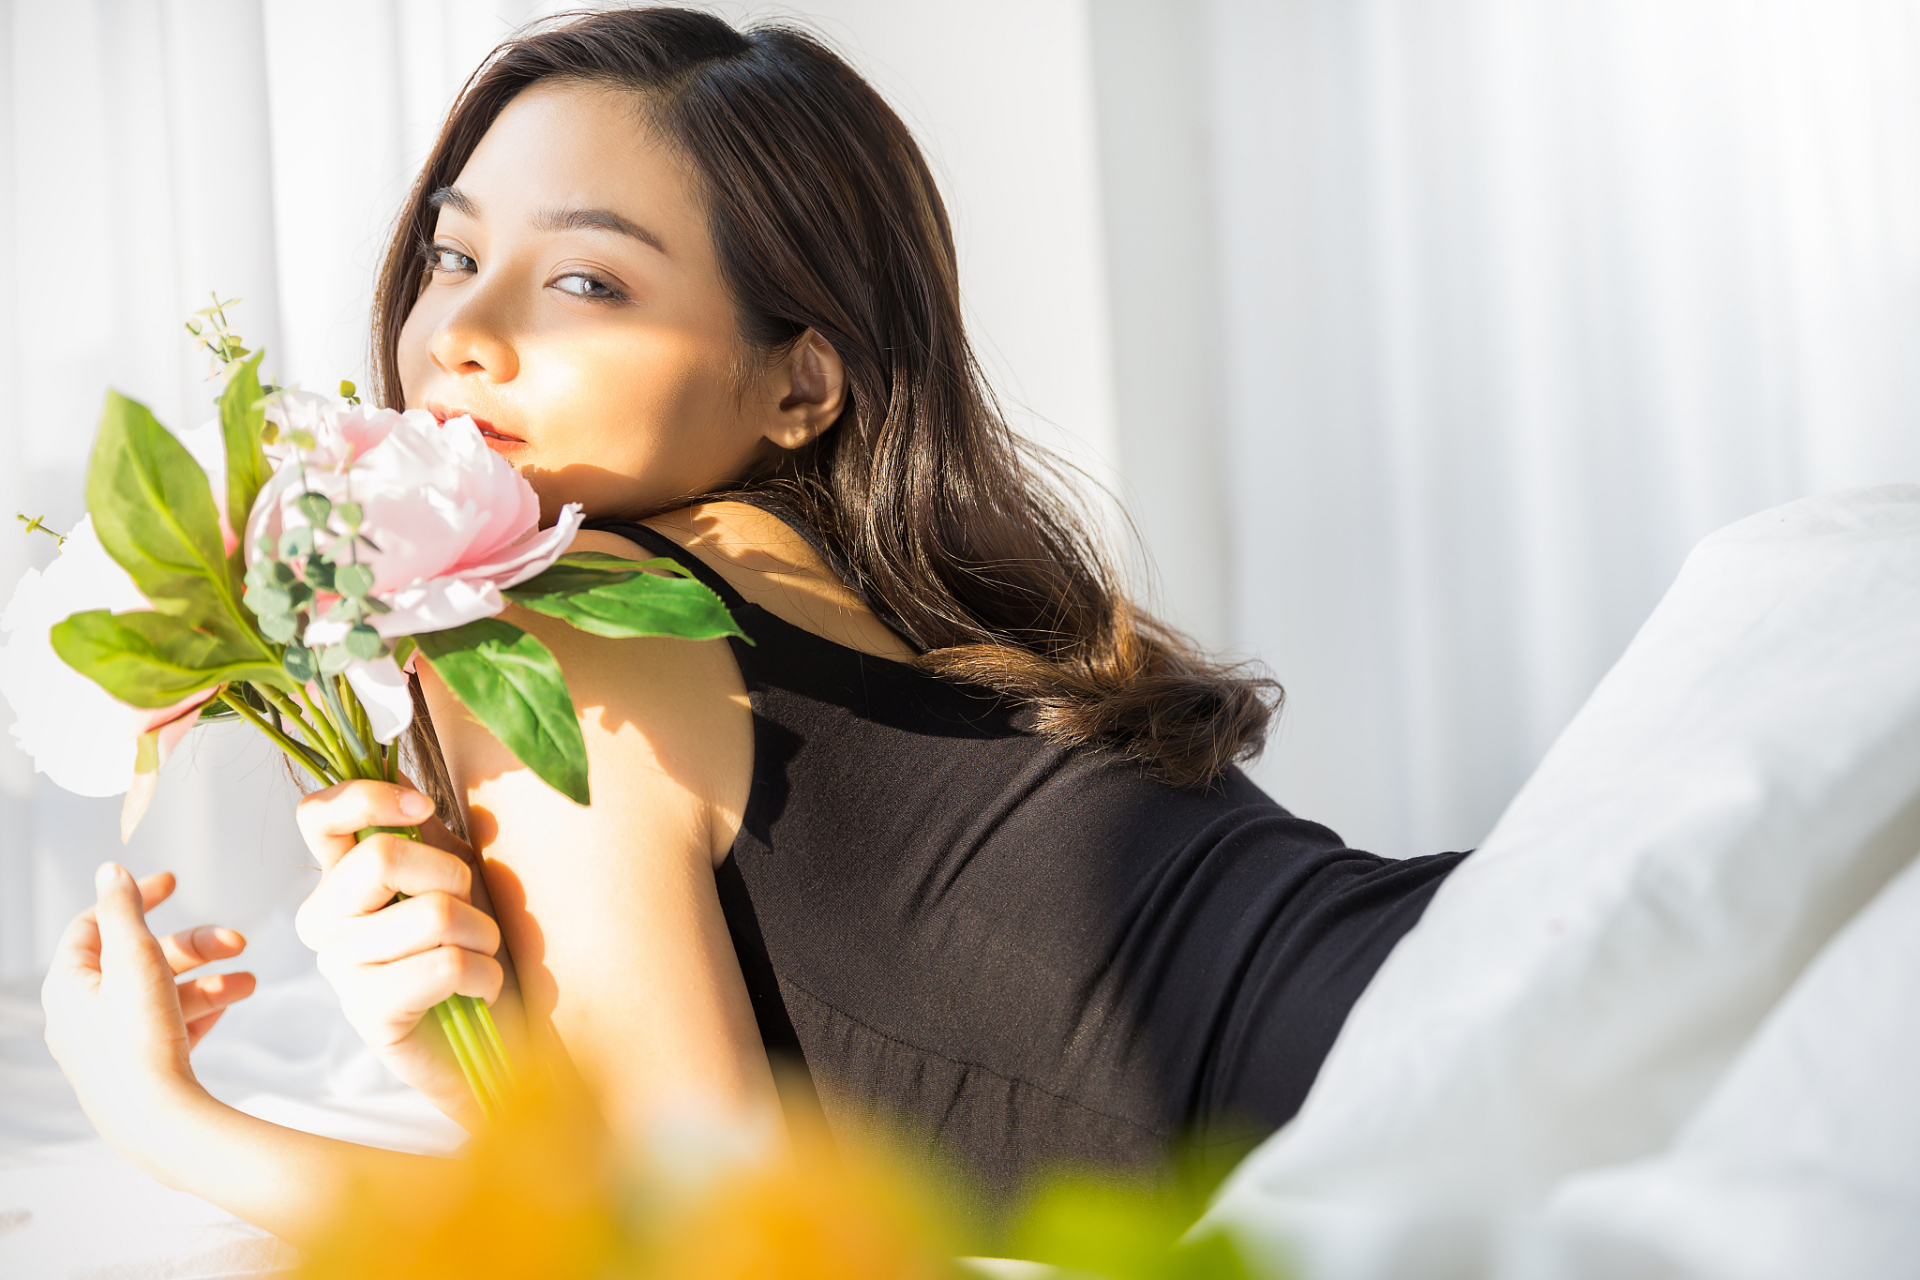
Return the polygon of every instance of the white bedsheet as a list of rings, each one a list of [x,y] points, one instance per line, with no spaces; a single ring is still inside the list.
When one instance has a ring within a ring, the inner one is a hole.
[[[0,984],[0,1275],[9,1280],[188,1280],[267,1275],[294,1265],[296,1255],[281,1242],[200,1199],[161,1187],[111,1151],[95,1134],[44,1046],[37,983]],[[195,1053],[196,1070],[215,1095],[257,1116],[313,1132],[400,1150],[447,1155],[464,1140],[464,1132],[386,1072],[352,1032],[283,913],[253,932],[249,960],[265,977],[256,995],[231,1010]]]
[[[1897,486],[1810,499],[1742,521],[1702,542],[1657,610],[1475,855],[1451,876],[1357,1004],[1299,1116],[1242,1164],[1213,1213],[1270,1264],[1311,1280],[1896,1280],[1920,1275],[1920,866],[1920,486]]]

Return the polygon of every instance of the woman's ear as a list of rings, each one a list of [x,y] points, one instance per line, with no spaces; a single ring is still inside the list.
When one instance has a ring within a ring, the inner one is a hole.
[[[779,397],[775,419],[765,434],[769,441],[785,450],[797,449],[813,441],[833,425],[844,407],[846,395],[846,374],[844,364],[830,343],[810,327],[800,336],[774,370]]]

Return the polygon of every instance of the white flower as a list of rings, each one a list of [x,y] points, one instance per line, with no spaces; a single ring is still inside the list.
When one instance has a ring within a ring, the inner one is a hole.
[[[365,710],[375,739],[382,744],[392,743],[412,720],[413,704],[407,677],[391,656],[383,656],[370,661],[356,659],[348,665],[343,673]]]
[[[98,609],[125,612],[152,608],[128,575],[106,552],[87,517],[68,534],[57,560],[44,571],[27,570],[0,620],[0,629],[12,633],[0,653],[0,689],[17,714],[11,731],[40,771],[64,789],[81,795],[101,797],[125,793],[133,781],[139,738],[158,728],[162,759],[195,723],[191,709],[211,696],[211,690],[163,710],[128,707],[60,659],[51,646],[50,629],[74,613]]]

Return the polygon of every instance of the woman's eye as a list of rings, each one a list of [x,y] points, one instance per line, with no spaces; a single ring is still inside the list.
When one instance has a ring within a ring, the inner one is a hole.
[[[579,273],[569,273],[555,280],[552,287],[574,296],[594,300],[624,300],[625,295],[614,286],[596,277]]]
[[[432,246],[428,252],[429,268],[438,273],[469,273],[475,270],[477,265],[470,257],[456,250],[442,246]]]

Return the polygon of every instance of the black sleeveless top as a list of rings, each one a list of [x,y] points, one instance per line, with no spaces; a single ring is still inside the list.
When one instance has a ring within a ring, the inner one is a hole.
[[[1176,789],[1099,750],[1067,750],[1022,730],[1020,708],[988,691],[838,645],[750,604],[699,559],[644,525],[603,519],[591,523],[675,560],[722,597],[755,645],[730,641],[753,708],[753,776],[740,832],[717,877],[721,900],[768,1053],[804,1063],[835,1126],[886,1119],[1003,1194],[1039,1164],[1151,1165],[1175,1139],[1259,1137],[1297,1111],[1351,1005],[1463,853],[1395,861],[1346,848],[1328,828],[1293,817],[1235,769],[1208,791]]]

